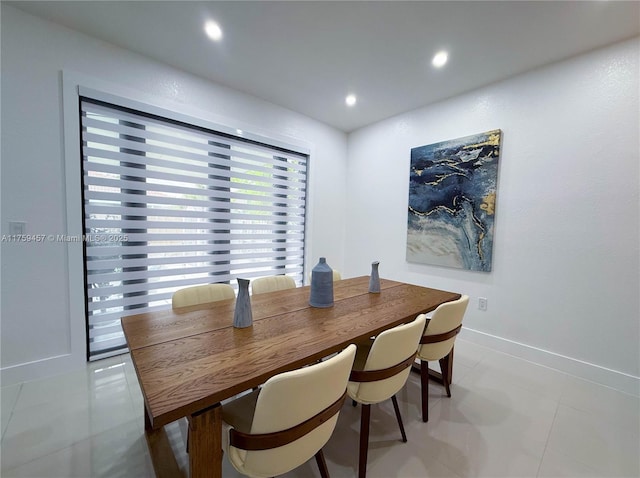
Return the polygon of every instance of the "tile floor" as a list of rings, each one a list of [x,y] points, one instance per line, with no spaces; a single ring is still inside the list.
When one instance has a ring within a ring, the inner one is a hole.
[[[368,471],[368,477],[640,477],[640,399],[458,339],[456,347],[452,398],[444,398],[444,388],[434,384],[430,389],[430,421],[426,425],[419,420],[419,380],[414,373],[399,398],[408,438],[408,443],[401,443],[391,403],[373,406]],[[11,477],[154,477],[143,433],[143,402],[133,367],[128,354],[86,365],[86,370],[37,381],[4,387],[1,391],[1,477]],[[347,403],[341,412],[336,430],[324,450],[332,477],[354,477],[356,472],[360,410]],[[176,423],[166,427],[182,468],[187,464],[181,427]],[[319,476],[315,461],[311,461],[286,476],[295,477]],[[229,463],[224,461],[224,477],[239,477]]]

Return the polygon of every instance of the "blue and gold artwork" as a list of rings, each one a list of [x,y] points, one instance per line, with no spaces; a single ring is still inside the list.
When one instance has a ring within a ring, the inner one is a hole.
[[[411,150],[407,243],[407,261],[466,269],[476,271],[491,271],[497,180],[501,138],[500,129],[448,141],[417,147]]]

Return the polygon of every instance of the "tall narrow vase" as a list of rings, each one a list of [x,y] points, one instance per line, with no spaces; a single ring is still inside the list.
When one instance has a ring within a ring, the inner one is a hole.
[[[239,286],[234,315],[233,326],[237,328],[243,328],[252,326],[252,313],[249,292],[249,286],[250,280],[246,279],[238,279],[237,280]]]
[[[325,308],[330,307],[334,305],[333,290],[333,271],[327,263],[325,258],[321,257],[318,264],[312,269],[311,286],[311,290],[309,303],[312,307]]]
[[[369,284],[369,293],[380,293],[380,281],[378,269],[379,261],[372,262],[372,267]]]

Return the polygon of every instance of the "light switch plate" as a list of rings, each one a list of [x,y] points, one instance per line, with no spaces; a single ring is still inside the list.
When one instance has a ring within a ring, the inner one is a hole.
[[[20,221],[10,221],[9,224],[9,231],[10,235],[24,235],[26,232],[26,222]]]

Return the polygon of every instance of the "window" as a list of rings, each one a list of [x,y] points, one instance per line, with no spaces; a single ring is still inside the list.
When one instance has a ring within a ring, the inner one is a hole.
[[[120,324],[120,317],[169,307],[173,291],[189,285],[220,282],[236,284],[235,279],[277,274],[290,274],[300,285],[303,280],[307,170],[308,155],[279,146],[275,146],[81,96],[82,154],[85,287],[89,358],[94,359],[126,351],[126,345]]]

